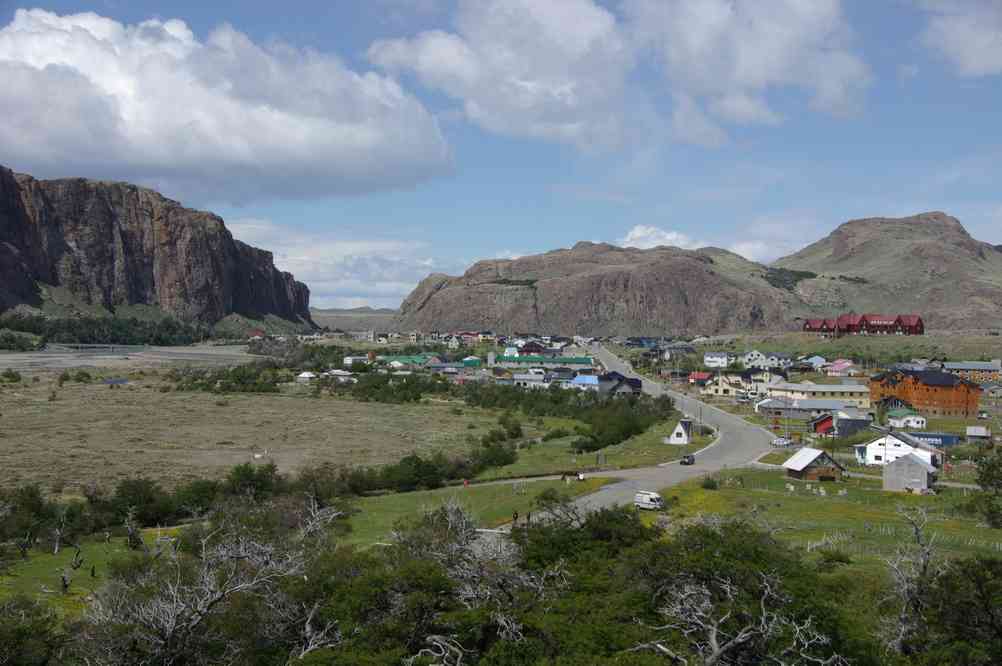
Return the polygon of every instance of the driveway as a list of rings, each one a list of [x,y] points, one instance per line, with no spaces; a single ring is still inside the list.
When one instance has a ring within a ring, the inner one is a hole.
[[[714,443],[695,455],[696,464],[689,466],[672,463],[659,466],[618,471],[612,474],[623,481],[608,485],[596,493],[580,498],[577,502],[580,506],[591,509],[607,507],[618,504],[631,504],[637,490],[657,490],[675,485],[684,481],[729,468],[747,467],[762,454],[770,450],[773,435],[763,428],[750,424],[737,416],[671,390],[664,385],[638,375],[621,359],[602,346],[595,346],[589,351],[610,371],[616,371],[628,377],[637,377],[642,380],[644,392],[654,396],[667,395],[673,398],[677,409],[696,420],[710,425],[717,429],[718,436]],[[597,472],[588,476],[610,476],[609,472]]]

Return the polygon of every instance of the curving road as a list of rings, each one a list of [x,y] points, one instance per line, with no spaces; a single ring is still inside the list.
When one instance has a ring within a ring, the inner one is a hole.
[[[739,417],[702,402],[668,389],[662,384],[637,375],[624,361],[603,347],[595,345],[590,351],[609,371],[616,371],[628,377],[636,377],[642,379],[644,392],[654,396],[667,395],[675,399],[676,409],[717,429],[718,436],[714,443],[695,455],[696,464],[689,466],[672,463],[652,467],[618,471],[613,474],[622,481],[606,486],[601,490],[578,500],[579,507],[598,508],[621,504],[632,504],[634,495],[639,490],[657,490],[674,485],[689,479],[725,469],[747,466],[763,453],[770,450],[773,437],[767,430],[751,424]],[[610,476],[608,472],[598,472],[588,476]]]

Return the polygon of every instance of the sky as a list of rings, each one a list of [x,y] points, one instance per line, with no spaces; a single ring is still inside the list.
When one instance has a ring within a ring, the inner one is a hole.
[[[285,3],[228,0],[0,2],[0,164],[44,178],[74,176],[123,180],[151,186],[189,206],[221,214],[235,237],[273,252],[278,266],[310,285],[315,307],[397,307],[419,280],[433,271],[460,275],[473,261],[540,253],[586,240],[645,248],[661,244],[692,248],[715,245],[766,263],[819,239],[848,219],[942,210],[959,218],[975,238],[1002,242],[1002,0],[294,0]]]

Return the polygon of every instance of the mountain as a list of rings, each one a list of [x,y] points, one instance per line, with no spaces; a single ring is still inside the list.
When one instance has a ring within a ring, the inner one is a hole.
[[[125,183],[78,179],[41,180],[0,167],[0,311],[21,304],[42,308],[51,293],[66,294],[81,307],[113,312],[126,306],[149,305],[183,320],[214,323],[233,313],[259,319],[270,315],[310,325],[309,288],[274,267],[272,254],[234,239],[221,218],[211,213],[188,209],[152,190]]]
[[[774,267],[816,273],[819,277],[798,283],[796,293],[808,308],[816,310],[849,309],[859,312],[916,312],[922,314],[928,326],[944,329],[999,327],[1002,323],[1002,252],[998,247],[973,239],[957,219],[942,212],[931,212],[905,218],[871,218],[848,221],[822,240],[775,262]]]
[[[512,260],[489,260],[476,263],[460,278],[434,273],[421,282],[401,306],[396,328],[427,330],[482,329],[599,335],[684,333],[699,334],[796,328],[800,317],[828,315],[847,310],[921,313],[931,328],[980,328],[1002,325],[1002,251],[973,239],[957,220],[942,213],[929,213],[902,219],[875,218],[846,222],[828,237],[767,267],[716,247],[693,250],[665,247],[644,250],[583,242],[574,247]]]
[[[792,293],[769,283],[772,270],[723,250],[711,248],[695,251],[664,247],[645,250],[582,242],[570,248],[512,260],[492,260],[477,262],[460,278],[435,273],[422,281],[401,305],[399,328],[425,330],[466,328],[505,331],[543,331],[565,334],[656,334],[668,331],[713,331],[783,327],[789,310],[800,304]]]

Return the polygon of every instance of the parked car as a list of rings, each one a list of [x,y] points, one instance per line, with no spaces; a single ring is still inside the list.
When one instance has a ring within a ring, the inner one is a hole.
[[[695,459],[694,455],[688,454],[682,457],[680,461],[680,465],[695,465]]]
[[[781,437],[777,437],[772,442],[772,446],[777,447],[787,447],[793,445],[792,440]]]
[[[665,505],[663,499],[658,493],[651,491],[640,491],[635,494],[634,504],[638,509],[659,510],[663,509]]]
[[[981,420],[988,420],[990,417],[987,411],[981,411],[978,412],[977,418]]]

